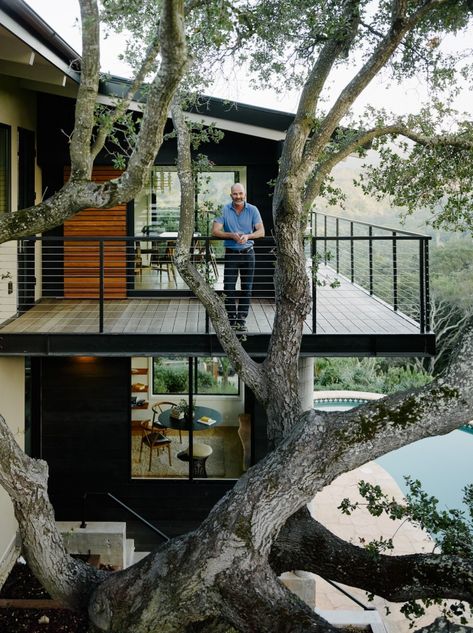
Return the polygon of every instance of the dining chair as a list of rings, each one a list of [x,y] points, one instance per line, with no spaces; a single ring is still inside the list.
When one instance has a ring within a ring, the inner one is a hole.
[[[158,453],[162,450],[167,449],[168,455],[169,465],[172,466],[171,449],[171,440],[164,435],[159,431],[153,430],[152,425],[149,421],[144,421],[141,425],[142,432],[139,461],[141,462],[142,458],[143,446],[146,446],[149,450],[149,466],[148,470],[151,471],[153,450],[156,448],[156,452]]]
[[[168,281],[176,283],[176,274],[174,269],[173,254],[174,249],[170,245],[170,243],[157,242],[153,242],[153,250],[150,257],[150,268],[159,272],[160,279],[162,279],[162,273],[165,272],[168,276]]]
[[[153,427],[158,428],[163,435],[167,435],[169,428],[165,427],[159,423],[159,414],[171,407],[177,406],[177,403],[169,401],[158,401],[152,405],[153,416],[152,423]],[[181,429],[179,429],[179,440],[182,444],[182,436]]]
[[[192,247],[191,253],[192,255],[192,262],[195,264],[207,264],[207,259],[206,244],[204,240],[196,240]],[[212,244],[209,244],[208,259],[208,264],[212,268],[215,279],[217,281],[219,276],[216,257]]]

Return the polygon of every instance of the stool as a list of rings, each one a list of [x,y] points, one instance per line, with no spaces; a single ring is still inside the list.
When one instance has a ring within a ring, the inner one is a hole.
[[[213,450],[210,446],[202,443],[193,443],[193,460],[192,476],[194,477],[207,478],[206,463],[207,458],[212,454]],[[190,462],[189,446],[185,449],[177,454],[178,459],[185,462]]]

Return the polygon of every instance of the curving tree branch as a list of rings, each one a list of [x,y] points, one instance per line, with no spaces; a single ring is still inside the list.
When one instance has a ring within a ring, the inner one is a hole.
[[[374,555],[365,549],[344,541],[310,516],[308,512],[299,512],[289,519],[273,545],[270,558],[271,565],[277,574],[294,569],[309,571],[328,579],[351,586],[357,587],[393,602],[402,602],[415,599],[442,597],[446,599],[473,601],[473,560],[457,556],[437,554],[417,554],[397,556]]]
[[[19,446],[2,416],[0,414],[0,483],[8,493],[13,503],[22,541],[22,547],[31,569],[47,591],[66,606],[75,609],[87,610],[90,598],[97,585],[107,577],[109,573],[99,571],[84,562],[71,558],[65,549],[61,534],[57,530],[53,508],[49,500],[47,490],[48,468],[46,462],[28,457]]]
[[[203,304],[207,311],[224,350],[233,366],[243,380],[264,403],[267,391],[265,387],[260,365],[251,359],[244,349],[239,338],[230,325],[223,301],[206,281],[192,263],[190,258],[192,240],[194,228],[195,195],[194,176],[192,165],[190,132],[183,112],[176,100],[171,109],[173,123],[177,134],[178,152],[177,168],[181,189],[180,216],[179,231],[174,258],[179,272],[190,288]]]
[[[70,142],[71,171],[70,180],[75,181],[82,181],[90,179],[93,162],[90,151],[92,135],[95,122],[94,116],[96,99],[99,86],[100,58],[100,26],[98,6],[96,0],[80,0],[80,5],[82,28],[82,45],[83,53],[81,67],[81,79],[76,102],[74,131]]]

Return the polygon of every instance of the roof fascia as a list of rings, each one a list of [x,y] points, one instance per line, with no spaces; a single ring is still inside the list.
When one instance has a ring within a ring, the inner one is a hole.
[[[224,131],[228,131],[266,139],[276,141],[284,140],[287,132],[283,131],[267,128],[236,121],[186,111],[186,116],[190,121],[201,123],[208,126],[213,125]],[[115,98],[100,94],[97,99],[99,103],[112,106],[117,103]],[[128,109],[134,111],[143,112],[143,104],[134,100],[129,104]]]
[[[53,51],[44,44],[25,28],[1,8],[0,9],[0,21],[4,27],[33,50],[53,65],[74,82],[79,83],[80,79],[80,74],[71,68],[69,64],[67,63]]]

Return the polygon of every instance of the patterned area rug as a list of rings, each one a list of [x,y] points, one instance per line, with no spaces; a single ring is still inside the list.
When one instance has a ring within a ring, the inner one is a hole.
[[[139,477],[152,478],[160,477],[187,478],[189,474],[189,464],[178,459],[176,455],[188,446],[186,434],[183,434],[183,441],[181,445],[178,435],[167,435],[171,442],[171,466],[169,465],[168,452],[166,448],[157,452],[156,447],[153,451],[151,470],[148,470],[149,464],[149,449],[145,444],[143,448],[141,462],[140,459],[141,435],[132,435],[132,477],[139,478]],[[219,437],[207,437],[201,439],[194,436],[194,440],[206,444],[211,447],[213,451],[206,461],[206,471],[209,478],[225,478],[225,467],[224,440]]]

